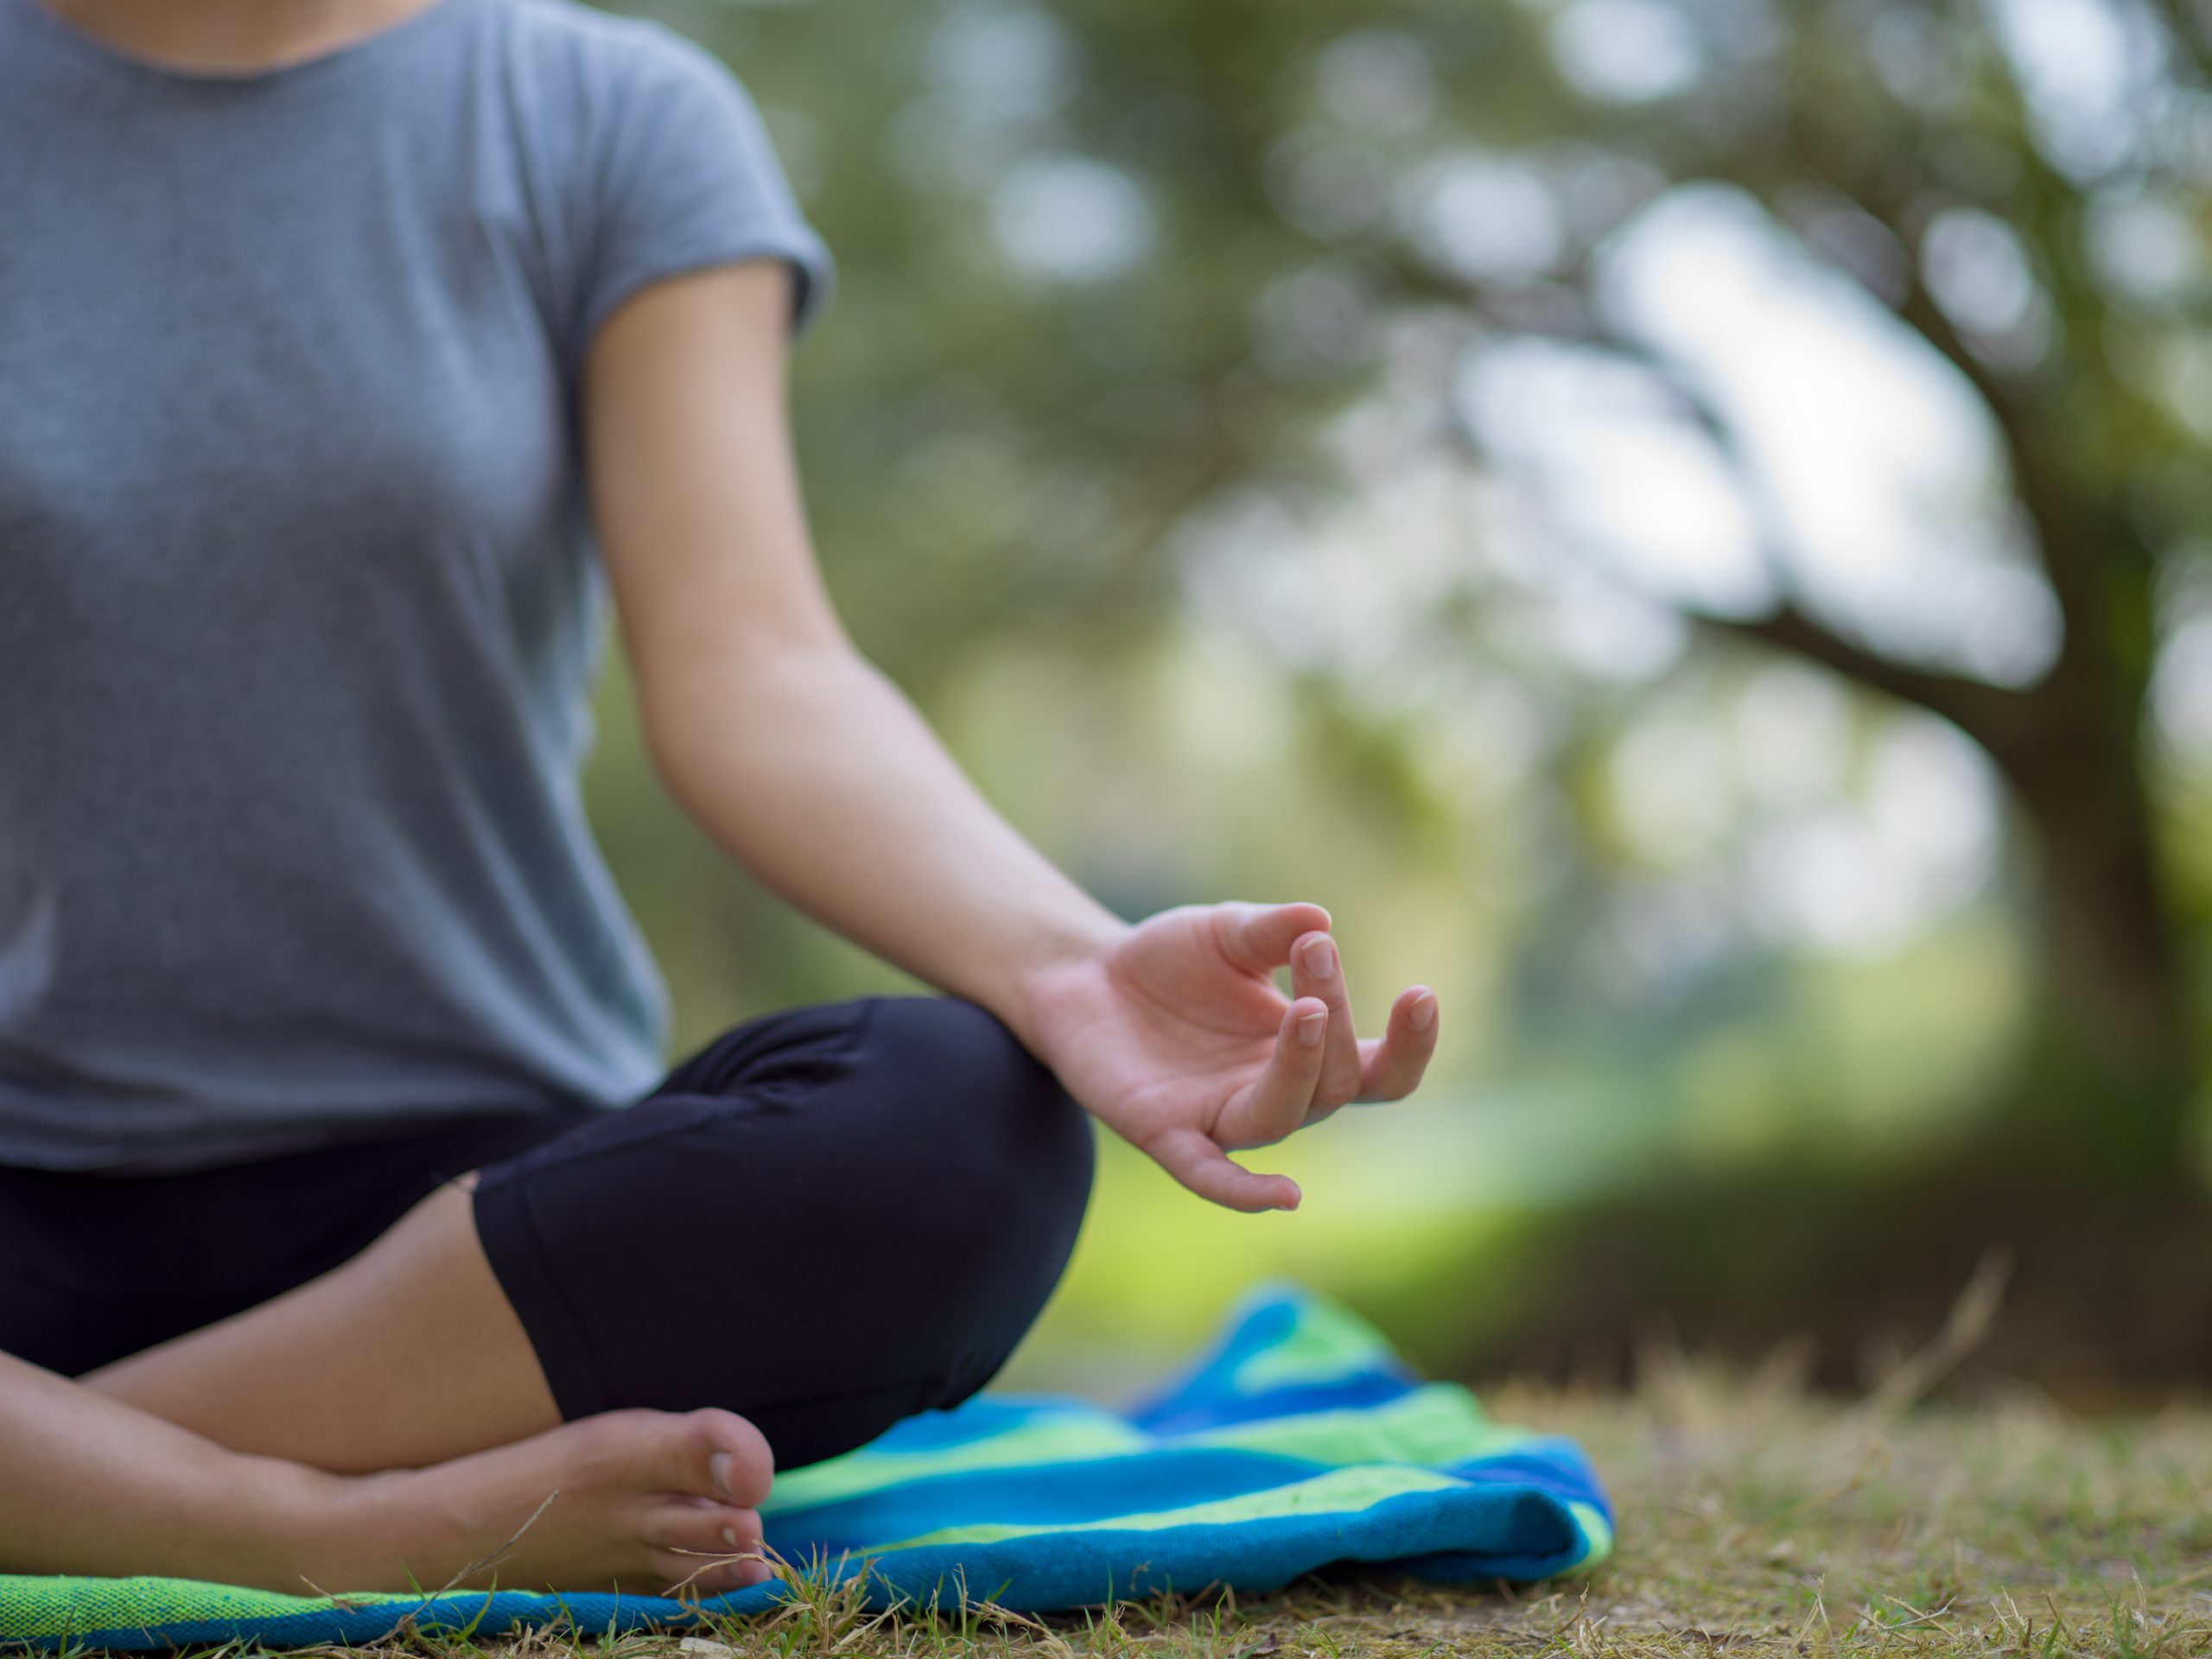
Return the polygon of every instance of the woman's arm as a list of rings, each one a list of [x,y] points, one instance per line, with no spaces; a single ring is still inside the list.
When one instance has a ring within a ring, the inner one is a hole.
[[[854,650],[830,606],[810,549],[785,413],[789,276],[779,263],[756,262],[655,283],[623,306],[601,330],[586,366],[585,436],[594,515],[640,694],[646,742],[677,799],[735,858],[804,911],[918,977],[991,1008],[1059,1074],[1077,1098],[1204,1195],[1243,1209],[1287,1207],[1298,1196],[1287,1179],[1242,1172],[1224,1149],[1270,1141],[1346,1101],[1409,1091],[1435,1043],[1434,998],[1417,988],[1402,995],[1384,1039],[1357,1039],[1324,912],[1311,906],[1186,907],[1132,929],[1108,913],[1037,853],[980,798],[906,698]],[[1293,963],[1294,1001],[1274,991],[1272,969]]]

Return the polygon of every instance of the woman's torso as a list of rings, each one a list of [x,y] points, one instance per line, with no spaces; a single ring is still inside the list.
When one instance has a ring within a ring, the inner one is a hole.
[[[645,256],[613,240],[660,234],[607,194],[609,168],[649,140],[629,130],[702,73],[697,55],[660,33],[544,0],[449,0],[334,56],[256,78],[198,79],[117,57],[25,0],[0,0],[0,1160],[47,1167],[175,1168],[266,1154],[414,1119],[635,1095],[658,1071],[662,1000],[650,962],[590,842],[575,787],[601,600],[582,524],[573,408],[578,357],[605,283]],[[805,233],[772,175],[763,188],[796,250]]]

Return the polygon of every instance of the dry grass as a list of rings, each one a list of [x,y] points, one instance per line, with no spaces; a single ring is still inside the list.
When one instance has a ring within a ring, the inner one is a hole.
[[[555,1633],[485,1643],[427,1638],[377,1651],[459,1659],[570,1659],[587,1649],[611,1659],[827,1659],[842,1655],[947,1659],[1001,1654],[1039,1659],[1328,1659],[1353,1654],[1398,1659],[1433,1654],[1603,1655],[1846,1654],[2172,1656],[2212,1654],[2212,1410],[2181,1408],[2124,1420],[2082,1420],[2028,1390],[1989,1383],[1966,1404],[1916,1409],[1873,1402],[1846,1407],[1808,1396],[1784,1376],[1727,1379],[1670,1359],[1650,1368],[1643,1388],[1629,1397],[1507,1387],[1491,1397],[1497,1415],[1579,1436],[1606,1476],[1619,1510],[1621,1540],[1614,1561],[1589,1579],[1533,1592],[1491,1587],[1452,1591],[1345,1574],[1263,1599],[1163,1602],[1041,1622],[971,1612],[887,1618],[865,1611],[851,1593],[801,1579],[795,1599],[774,1617],[697,1636],[592,1643]]]

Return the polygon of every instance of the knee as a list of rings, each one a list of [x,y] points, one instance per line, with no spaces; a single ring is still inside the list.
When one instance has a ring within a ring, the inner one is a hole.
[[[887,999],[875,1011],[869,1041],[876,1059],[898,1082],[906,1103],[893,1130],[900,1168],[931,1189],[937,1229],[988,1234],[1007,1249],[1047,1249],[1064,1234],[1070,1245],[1087,1202],[1093,1175],[1093,1144],[1088,1118],[1053,1076],[995,1017],[970,1002],[951,998]]]
[[[1090,1190],[1092,1152],[1088,1120],[1049,1073],[988,1013],[957,1000],[893,999],[808,1011],[706,1051],[685,1072],[687,1086],[590,1124],[486,1177],[476,1197],[480,1234],[489,1206],[512,1211],[502,1287],[534,1286],[544,1317],[527,1321],[540,1355],[575,1381],[556,1393],[570,1415],[618,1404],[673,1409],[724,1405],[755,1421],[787,1468],[857,1446],[902,1415],[965,1399],[996,1371],[1043,1308],[1071,1255]],[[700,1277],[669,1270],[673,1262],[701,1265],[747,1317],[708,1322],[701,1342],[663,1339],[698,1323]],[[746,1272],[746,1244],[766,1254],[766,1270]]]
[[[900,1077],[903,1099],[880,1166],[900,1190],[891,1201],[906,1221],[915,1267],[938,1287],[937,1308],[962,1330],[957,1376],[971,1389],[995,1370],[1044,1306],[1071,1255],[1090,1192],[1094,1144],[1087,1115],[999,1020],[971,1003],[952,999],[897,999],[881,1003],[874,1014],[869,1044],[877,1059]]]

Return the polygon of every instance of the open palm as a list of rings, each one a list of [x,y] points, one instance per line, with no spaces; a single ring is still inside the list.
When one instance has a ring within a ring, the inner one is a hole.
[[[1226,1155],[1231,1150],[1272,1143],[1351,1102],[1400,1099],[1416,1086],[1436,1046],[1436,999],[1421,986],[1400,993],[1381,1039],[1357,1038],[1327,912],[1314,905],[1226,904],[1180,907],[1152,917],[1090,954],[1059,964],[1032,992],[1039,1052],[1081,1103],[1198,1194],[1241,1211],[1296,1207],[1300,1190],[1288,1178],[1246,1171]],[[1290,965],[1293,996],[1277,989],[1274,970]]]

